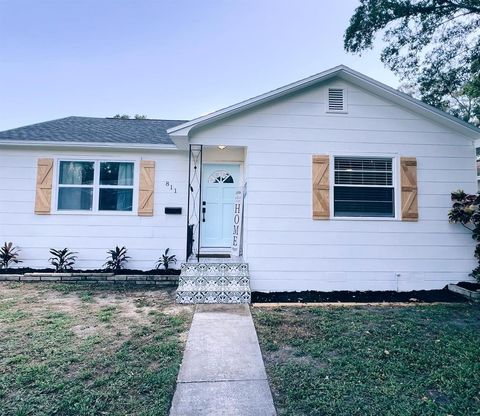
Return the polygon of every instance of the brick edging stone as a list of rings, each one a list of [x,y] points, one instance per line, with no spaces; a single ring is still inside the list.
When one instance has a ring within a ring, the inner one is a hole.
[[[164,287],[174,287],[178,285],[179,275],[116,275],[112,273],[26,273],[24,274],[0,274],[0,282],[5,281],[30,282],[85,283],[119,284],[144,285],[154,285]]]

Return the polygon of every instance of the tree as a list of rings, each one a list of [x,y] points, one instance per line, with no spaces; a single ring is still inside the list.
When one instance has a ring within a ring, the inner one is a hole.
[[[356,8],[344,36],[344,47],[349,52],[358,53],[371,48],[378,33],[383,33],[383,39],[386,44],[381,53],[381,61],[398,76],[410,92],[427,103],[472,123],[480,126],[480,0],[360,0],[360,5]]]
[[[120,115],[121,114],[116,114],[116,115],[112,117],[115,119],[131,119],[130,115],[126,114]],[[147,116],[145,115],[135,114],[135,115],[133,118],[137,120],[142,120],[147,119]]]

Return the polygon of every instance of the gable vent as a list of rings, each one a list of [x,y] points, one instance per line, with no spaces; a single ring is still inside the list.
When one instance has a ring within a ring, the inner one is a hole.
[[[345,111],[344,98],[344,89],[338,88],[329,88],[328,91],[328,111],[339,112],[341,112]]]

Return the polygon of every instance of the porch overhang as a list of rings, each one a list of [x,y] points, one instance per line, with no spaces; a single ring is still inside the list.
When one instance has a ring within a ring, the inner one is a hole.
[[[175,145],[179,150],[188,150],[189,148],[189,136],[187,131],[187,133],[181,132],[168,134]]]

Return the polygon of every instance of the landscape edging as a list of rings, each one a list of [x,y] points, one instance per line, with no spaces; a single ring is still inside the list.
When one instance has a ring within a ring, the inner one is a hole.
[[[475,302],[480,302],[480,292],[476,291],[473,291],[462,287],[455,284],[448,284],[448,289],[453,292],[457,293]]]
[[[173,287],[177,286],[179,277],[178,275],[116,275],[113,273],[27,273],[23,274],[0,274],[0,282],[4,281],[31,282],[75,283],[94,283],[109,284],[152,285],[167,287]]]

